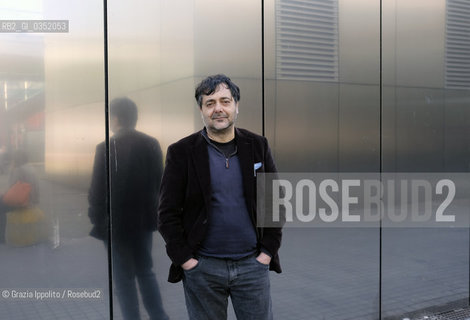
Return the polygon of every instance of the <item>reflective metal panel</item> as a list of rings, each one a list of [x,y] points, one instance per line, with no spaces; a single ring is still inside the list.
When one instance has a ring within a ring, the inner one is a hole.
[[[157,1],[141,0],[136,2],[114,1],[108,3],[109,61],[109,93],[111,100],[117,97],[128,97],[136,103],[138,110],[137,130],[158,140],[164,157],[169,145],[190,134],[203,128],[200,111],[194,98],[194,89],[199,81],[211,74],[225,73],[240,87],[241,95],[237,125],[262,134],[261,39],[261,2],[200,0],[196,1]],[[187,315],[181,283],[173,284],[167,282],[168,272],[171,263],[166,253],[163,240],[156,232],[153,236],[152,261],[165,313],[172,319],[186,319]],[[137,309],[143,319],[153,311],[146,302],[148,298],[154,301],[153,306],[158,304],[149,287],[140,291],[143,303],[138,303],[133,298],[126,299],[122,294],[122,280],[115,278],[114,318],[122,318],[124,312]],[[111,203],[118,201],[123,189],[131,193],[134,189],[119,183],[133,166],[132,155],[128,160],[127,167],[117,166],[117,171],[111,174],[111,186],[115,183],[111,190]],[[119,248],[125,251],[125,242],[133,237],[129,234],[124,242],[119,234],[113,234],[117,251],[113,253],[114,274],[120,278],[119,272],[131,271],[123,263]],[[119,205],[112,208],[111,217],[116,218],[126,209]],[[110,133],[110,146],[116,141],[119,150],[119,138]],[[111,149],[111,162],[120,157],[114,157]],[[112,228],[117,228],[119,224],[115,221]],[[140,281],[137,276],[131,283]],[[140,173],[128,173],[134,176]]]
[[[468,109],[470,99],[469,90],[452,90],[446,87],[445,71],[449,66],[447,62],[448,51],[447,26],[452,18],[447,11],[453,0],[413,1],[395,1],[383,0],[383,133],[382,158],[384,171],[419,172],[468,172],[470,119]],[[382,240],[382,317],[429,316],[468,305],[469,287],[468,259],[469,241],[468,230],[456,228],[412,229],[403,230],[397,229],[384,229]],[[461,66],[456,73],[466,74],[465,64]],[[468,15],[468,11],[460,10],[459,19]],[[467,18],[459,21],[468,27]],[[465,6],[465,2],[458,2],[458,6]]]
[[[107,252],[102,243],[89,236],[91,226],[88,216],[88,191],[95,144],[104,138],[104,80],[103,5],[94,1],[70,1],[66,3],[48,0],[40,1],[0,2],[1,19],[24,20],[68,20],[69,32],[0,33],[1,54],[0,151],[0,194],[4,194],[19,179],[32,185],[27,207],[2,202],[0,217],[1,284],[0,319],[83,319],[85,313],[89,319],[109,319],[108,265]]]
[[[377,1],[297,1],[277,0],[265,2],[265,85],[266,135],[270,140],[279,170],[283,172],[346,172],[378,171],[380,167],[380,97],[379,78],[380,36],[379,5]],[[293,229],[285,228],[284,233],[284,242],[280,255],[285,267],[280,277],[272,277],[274,306],[280,318],[343,319],[377,319],[379,307],[380,238],[378,228],[359,228]],[[292,73],[288,80],[278,67],[285,57],[279,55],[279,46],[289,35],[292,46],[284,49],[298,57],[297,66],[314,60],[318,63],[303,66],[318,73],[331,66],[317,62],[323,59],[337,62],[338,76],[323,80],[312,76],[306,77],[302,68],[298,67],[298,81]],[[318,53],[321,49],[325,58],[319,58]],[[284,20],[284,14],[292,19]],[[328,50],[332,43],[335,48]]]

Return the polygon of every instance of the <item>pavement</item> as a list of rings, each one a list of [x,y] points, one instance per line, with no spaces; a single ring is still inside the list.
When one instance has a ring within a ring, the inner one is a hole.
[[[324,228],[286,228],[280,253],[283,274],[270,273],[274,319],[317,320],[351,320],[402,319],[403,315],[420,310],[421,316],[429,310],[441,310],[450,306],[457,308],[466,306],[469,298],[469,230],[460,228],[432,229]],[[0,244],[0,319],[10,320],[45,319],[110,319],[110,294],[108,288],[108,263],[105,248],[101,242],[87,235],[91,227],[87,214],[87,190],[64,185],[47,179],[44,175],[39,173],[41,201],[39,206],[45,212],[48,229],[48,238],[43,242],[32,246],[16,247]],[[155,233],[153,251],[155,270],[162,294],[164,307],[171,319],[188,319],[185,308],[182,284],[171,284],[166,281],[170,262],[165,252],[161,235]],[[6,190],[7,175],[0,175],[0,190]],[[113,311],[114,319],[121,319],[119,307],[115,301]],[[235,319],[232,309],[228,319]],[[142,315],[147,315],[142,307]]]

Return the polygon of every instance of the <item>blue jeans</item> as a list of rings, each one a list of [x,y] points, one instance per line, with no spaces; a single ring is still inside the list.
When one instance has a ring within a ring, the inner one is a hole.
[[[117,237],[113,238],[113,278],[116,292],[124,319],[129,320],[136,320],[141,319],[140,315],[136,283],[137,280],[144,305],[151,320],[167,320],[168,318],[162,306],[162,301],[156,277],[152,270],[153,264],[151,255],[152,245],[152,232],[141,232],[137,234],[129,234],[124,237]]]
[[[205,257],[198,257],[198,264],[193,268],[184,272],[183,280],[186,304],[190,320],[222,320],[227,318],[228,297],[230,296],[237,319],[246,320],[272,320],[269,273],[269,266],[262,264],[256,260],[256,254],[239,260],[224,259]]]

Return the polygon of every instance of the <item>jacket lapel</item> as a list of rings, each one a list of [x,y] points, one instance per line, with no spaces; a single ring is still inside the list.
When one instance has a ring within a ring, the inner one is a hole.
[[[252,214],[253,205],[254,189],[254,166],[253,141],[238,130],[236,128],[238,155],[242,173],[242,178],[246,201],[248,210]]]
[[[206,207],[209,208],[210,204],[210,199],[211,191],[209,190],[210,186],[210,173],[208,153],[207,147],[207,143],[202,135],[203,134],[199,134],[192,149],[192,154],[193,166],[195,171],[202,191],[204,195],[204,199]]]

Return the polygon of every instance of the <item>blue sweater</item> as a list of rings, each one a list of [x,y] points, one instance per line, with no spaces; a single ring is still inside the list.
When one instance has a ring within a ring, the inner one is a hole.
[[[257,241],[256,232],[249,216],[245,201],[240,163],[236,153],[227,158],[219,149],[208,140],[208,149],[211,180],[211,191],[212,191],[210,212],[208,220],[208,229],[206,237],[202,243],[199,252],[201,255],[222,258],[240,259],[256,252],[257,248]]]

